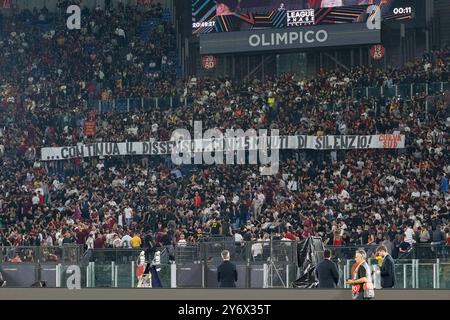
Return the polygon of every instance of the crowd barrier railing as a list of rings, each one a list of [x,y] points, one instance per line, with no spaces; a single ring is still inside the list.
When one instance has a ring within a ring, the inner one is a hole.
[[[174,96],[170,96],[144,98],[136,97],[112,99],[108,100],[95,99],[91,98],[88,102],[89,109],[98,113],[119,112],[129,112],[148,111],[157,108],[166,109],[171,108],[186,107],[195,101],[192,96]],[[410,99],[417,95],[436,95],[450,90],[450,82],[431,82],[429,83],[420,83],[402,84],[367,87],[353,87],[351,90],[351,96],[358,99],[365,98],[378,98],[382,97],[389,98],[399,97],[405,99]]]

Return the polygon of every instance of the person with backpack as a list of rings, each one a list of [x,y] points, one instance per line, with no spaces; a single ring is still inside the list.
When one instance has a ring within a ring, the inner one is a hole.
[[[358,249],[355,255],[356,265],[352,272],[352,279],[348,279],[346,283],[352,286],[352,296],[353,300],[364,300],[373,299],[375,295],[371,269],[366,260],[367,256],[366,252],[362,249]]]

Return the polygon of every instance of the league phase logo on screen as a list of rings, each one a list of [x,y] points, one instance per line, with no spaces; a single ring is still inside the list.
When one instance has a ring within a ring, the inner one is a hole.
[[[300,26],[307,25],[314,25],[315,21],[315,18],[314,9],[307,9],[305,10],[291,10],[287,11],[287,26],[290,27]]]

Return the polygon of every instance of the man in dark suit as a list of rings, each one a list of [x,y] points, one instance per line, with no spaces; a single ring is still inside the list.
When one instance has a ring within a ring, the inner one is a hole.
[[[236,266],[231,262],[230,261],[230,254],[228,250],[224,250],[221,254],[222,260],[223,258],[223,263],[218,267],[217,272],[217,278],[219,283],[219,287],[224,288],[235,288],[236,286],[235,282],[237,281],[237,275]]]
[[[381,256],[383,257],[383,261],[381,266],[380,269],[381,287],[384,288],[390,288],[394,287],[395,283],[395,264],[394,260],[390,254],[388,253],[387,248],[383,245],[382,245],[377,248],[376,254]]]
[[[334,262],[331,261],[331,251],[325,248],[324,253],[324,260],[320,262],[317,266],[315,271],[317,277],[319,281],[319,288],[334,288],[337,286],[339,279],[339,274],[337,266]]]

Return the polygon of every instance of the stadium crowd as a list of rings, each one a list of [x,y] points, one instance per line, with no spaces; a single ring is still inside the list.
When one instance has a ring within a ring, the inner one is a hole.
[[[213,79],[192,77],[184,81],[175,80],[175,63],[168,58],[173,46],[173,29],[166,21],[158,25],[146,41],[139,38],[139,28],[144,20],[158,17],[163,9],[155,7],[147,13],[140,13],[127,6],[110,11],[94,10],[83,15],[88,25],[78,33],[66,31],[58,18],[45,11],[23,12],[12,20],[3,17],[0,68],[0,246],[59,246],[65,244],[80,244],[87,248],[126,247],[154,249],[164,246],[186,245],[217,236],[234,237],[237,242],[268,239],[269,223],[275,223],[280,239],[293,241],[313,235],[322,237],[325,243],[335,246],[385,244],[395,257],[414,243],[450,243],[450,194],[448,190],[449,160],[450,92],[437,93],[433,102],[425,109],[426,93],[417,94],[410,99],[380,97],[376,98],[355,97],[351,89],[363,86],[391,87],[399,83],[450,82],[450,48],[436,51],[401,68],[386,70],[358,67],[351,70],[321,71],[313,78],[299,79],[289,74],[240,84],[226,77]],[[401,133],[406,135],[406,149],[383,149],[323,151],[285,150],[281,152],[280,172],[272,176],[262,176],[258,165],[174,166],[167,156],[151,157],[146,156],[93,158],[40,162],[40,147],[74,145],[80,142],[169,140],[173,130],[179,128],[191,129],[194,120],[202,121],[204,128],[278,128],[281,134],[323,135]],[[178,108],[157,108],[121,113],[104,113],[96,115],[97,131],[93,137],[85,137],[82,126],[89,112],[89,98],[107,100],[117,97],[164,97],[169,95],[182,96],[191,102]],[[56,27],[46,31],[37,27],[42,20]]]

